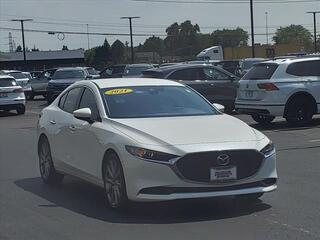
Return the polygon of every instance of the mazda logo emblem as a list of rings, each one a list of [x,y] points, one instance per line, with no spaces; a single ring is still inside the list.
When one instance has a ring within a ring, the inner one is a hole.
[[[217,159],[219,165],[224,166],[229,164],[230,162],[230,157],[226,154],[222,154],[218,156]]]

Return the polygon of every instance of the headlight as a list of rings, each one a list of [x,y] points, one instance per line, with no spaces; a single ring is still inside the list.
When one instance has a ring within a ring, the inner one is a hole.
[[[178,157],[178,156],[170,154],[152,150],[147,149],[143,148],[136,147],[130,146],[125,146],[126,150],[133,156],[141,158],[145,160],[156,161],[166,163],[170,163],[170,160]]]
[[[275,148],[273,142],[270,141],[260,152],[263,153],[266,158],[274,154],[275,152]]]

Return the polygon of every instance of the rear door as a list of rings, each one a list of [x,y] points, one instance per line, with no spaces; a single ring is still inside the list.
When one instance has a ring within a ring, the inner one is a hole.
[[[274,63],[261,63],[254,66],[239,82],[239,86],[237,96],[237,100],[256,101],[260,101],[264,98],[268,91],[272,90],[271,88],[273,85],[271,80],[273,75],[278,68],[278,64]],[[270,87],[269,90],[262,86]]]
[[[211,102],[219,103],[229,108],[233,108],[235,99],[237,94],[237,89],[238,81],[237,77],[234,76],[216,68],[207,66],[203,68],[203,73],[205,81],[206,80],[208,87],[206,91],[206,95]]]

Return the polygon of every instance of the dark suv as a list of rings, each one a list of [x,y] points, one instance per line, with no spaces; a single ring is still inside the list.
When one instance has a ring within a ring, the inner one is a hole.
[[[143,77],[159,78],[175,80],[180,82],[191,87],[197,91],[205,97],[212,103],[219,103],[225,106],[226,111],[230,112],[234,109],[234,105],[237,92],[238,78],[234,75],[220,68],[211,65],[199,64],[179,64],[175,65],[166,67],[161,67],[157,69],[153,69],[147,70],[143,72]]]
[[[73,68],[63,68],[56,70],[52,77],[51,77],[47,87],[47,94],[46,96],[48,104],[49,104],[66,88],[75,82],[82,80],[88,79],[92,79],[93,78],[85,68],[80,67],[77,67]]]

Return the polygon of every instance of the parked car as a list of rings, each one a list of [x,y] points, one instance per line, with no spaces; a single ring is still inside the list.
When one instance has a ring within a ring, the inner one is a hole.
[[[144,77],[158,78],[175,80],[180,82],[191,87],[197,91],[201,94],[211,102],[215,102],[221,104],[225,106],[227,112],[231,112],[234,108],[234,104],[237,92],[238,78],[234,75],[220,68],[211,65],[197,64],[180,64],[166,67],[162,67],[158,69],[152,69],[144,71],[143,74]]]
[[[255,64],[261,62],[266,61],[269,59],[259,58],[244,58],[246,59],[241,59],[239,65],[240,63],[240,67],[238,72],[237,75],[241,77],[245,75],[254,65]]]
[[[156,69],[158,68],[153,68],[155,67],[151,64],[129,64],[131,65],[127,65],[124,71],[123,76],[124,77],[139,77],[142,73],[144,71],[148,69]]]
[[[47,89],[48,83],[53,75],[57,69],[58,68],[51,68],[53,69],[48,69],[42,72],[36,77],[32,79],[31,80],[31,90],[30,99],[32,99],[36,96],[43,95],[41,96],[46,97],[47,93]]]
[[[118,65],[113,65],[106,68],[102,71],[100,73],[100,78],[121,78],[124,73],[126,66],[125,64],[122,64]]]
[[[0,75],[0,110],[7,111],[7,112],[11,110],[16,110],[19,115],[25,113],[25,96],[23,88],[17,84],[15,78],[9,75]]]
[[[93,79],[97,79],[100,78],[100,74],[99,73],[95,68],[91,67],[84,67],[84,70],[85,68],[88,72],[90,76],[91,75]]]
[[[2,70],[1,69],[0,74],[9,75],[15,78],[16,81],[18,85],[22,87],[24,92],[27,99],[30,97],[31,90],[31,86],[29,78],[22,73],[21,71],[15,70]]]
[[[215,66],[220,67],[225,70],[235,75],[238,75],[239,77],[240,61],[241,60],[224,60],[226,61],[221,61],[214,64]]]
[[[77,82],[64,91],[53,103],[42,111],[38,124],[38,147],[40,174],[45,184],[61,183],[65,174],[71,174],[104,188],[108,203],[113,208],[124,207],[128,201],[163,201],[180,199],[207,198],[226,196],[237,196],[252,201],[277,188],[276,156],[274,145],[267,137],[238,119],[225,114],[192,89],[177,82],[159,79],[132,79],[124,78],[105,81],[105,79]]]
[[[267,124],[273,121],[276,116],[284,117],[289,123],[296,125],[302,125],[307,123],[312,119],[313,115],[320,112],[320,58],[301,58],[269,61],[257,64],[239,81],[239,89],[236,102],[236,108],[238,112],[243,113],[250,114],[255,121],[261,124]]]
[[[48,83],[46,97],[48,104],[49,104],[66,88],[72,84],[78,81],[86,79],[92,79],[92,77],[85,68],[79,67],[75,67],[73,68],[65,68],[57,69]]]

